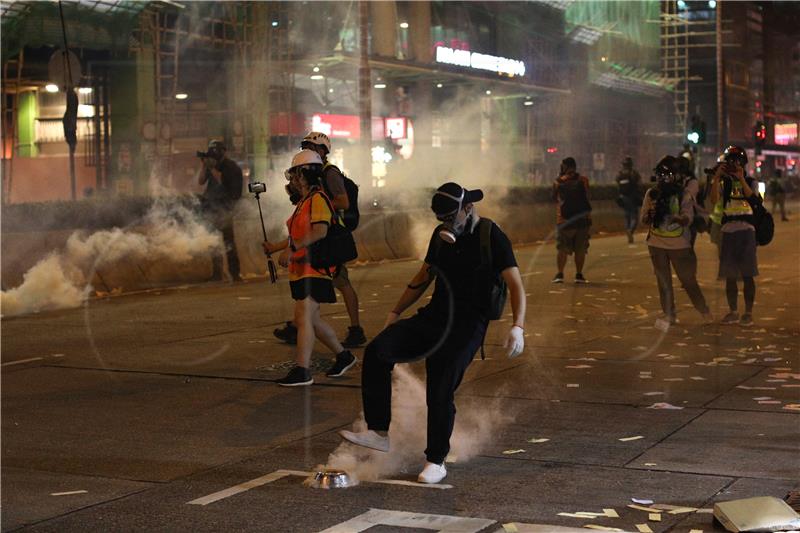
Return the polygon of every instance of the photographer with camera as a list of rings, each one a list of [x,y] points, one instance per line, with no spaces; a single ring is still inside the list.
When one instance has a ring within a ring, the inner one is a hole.
[[[348,178],[344,176],[340,169],[328,161],[327,157],[331,150],[331,145],[329,137],[321,132],[312,131],[305,136],[301,143],[301,149],[311,150],[317,153],[322,161],[323,165],[322,189],[331,201],[333,206],[349,230],[353,231],[358,223],[357,186]],[[333,279],[333,285],[342,295],[350,321],[347,335],[341,344],[347,348],[355,348],[367,342],[363,329],[360,324],[358,296],[350,282],[346,265],[342,264],[337,267]],[[276,337],[290,344],[295,344],[297,336],[297,327],[291,322],[287,322],[285,326],[274,331]]]
[[[741,147],[730,145],[721,156],[722,163],[718,164],[714,172],[709,191],[709,198],[716,211],[721,211],[721,236],[719,278],[726,279],[726,296],[730,311],[722,320],[722,324],[732,324],[738,322],[742,325],[752,325],[752,312],[756,289],[754,277],[758,275],[756,248],[757,244],[754,211],[761,202],[760,196],[753,191],[754,180],[746,176],[745,169],[748,162],[747,154]],[[738,312],[738,278],[743,279],[743,292],[746,312],[740,318]]]
[[[236,202],[242,195],[243,177],[242,171],[237,163],[226,157],[226,148],[224,142],[217,140],[211,140],[205,153],[198,151],[196,155],[201,159],[198,181],[199,185],[206,185],[206,189],[201,197],[201,202],[206,218],[213,227],[222,232],[228,263],[228,269],[233,282],[241,282],[239,259],[235,242],[233,224],[233,213]],[[209,281],[219,281],[223,280],[222,269],[223,261],[222,254],[218,253],[212,259],[213,274]]]
[[[336,299],[331,278],[328,273],[312,268],[311,245],[325,238],[331,224],[340,224],[341,220],[330,207],[330,201],[321,190],[323,163],[318,154],[310,150],[302,150],[292,158],[291,166],[286,172],[288,194],[298,199],[293,215],[287,220],[288,238],[278,243],[263,242],[264,251],[269,254],[280,251],[279,262],[281,266],[288,267],[291,293],[295,301],[294,322],[297,326],[297,341],[296,364],[285,377],[276,381],[280,386],[304,386],[313,384],[310,368],[310,360],[316,337],[337,356],[328,376],[340,376],[358,361],[351,353],[343,348],[331,326],[320,317],[320,303],[334,303]]]
[[[672,280],[673,269],[694,306],[701,314],[706,323],[711,323],[713,319],[696,278],[697,260],[692,248],[692,238],[690,228],[694,214],[694,197],[683,189],[679,163],[675,157],[669,155],[662,158],[654,169],[656,184],[646,192],[641,211],[641,221],[649,226],[647,241],[649,252],[656,276],[663,315],[658,318],[671,324],[677,324],[677,317]]]

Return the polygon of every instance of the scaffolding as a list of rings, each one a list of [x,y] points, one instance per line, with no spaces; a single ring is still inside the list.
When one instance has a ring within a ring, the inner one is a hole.
[[[677,2],[671,0],[664,3],[661,15],[661,30],[660,34],[661,50],[661,73],[673,87],[672,96],[674,116],[673,133],[682,137],[686,132],[689,110],[689,23],[688,19],[679,15]]]

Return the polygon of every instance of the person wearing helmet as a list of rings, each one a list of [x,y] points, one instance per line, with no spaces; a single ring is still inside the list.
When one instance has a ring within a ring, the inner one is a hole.
[[[625,225],[628,242],[633,244],[633,236],[637,226],[638,222],[639,209],[642,202],[642,198],[640,190],[641,176],[634,168],[632,158],[629,156],[623,159],[621,168],[616,178],[616,182],[618,186],[619,190],[618,204],[623,208],[625,216]]]
[[[327,160],[331,147],[330,139],[325,133],[312,131],[305,136],[301,143],[301,148],[314,151],[320,156],[323,166],[322,188],[329,197],[335,209],[341,216],[351,207],[344,182],[344,176],[338,168]],[[350,348],[361,346],[367,341],[360,323],[358,295],[350,282],[346,265],[340,265],[336,270],[333,280],[334,287],[341,292],[350,320],[347,337],[342,342],[343,346]],[[287,322],[285,327],[274,330],[274,335],[280,339],[291,344],[295,342],[297,330],[292,322]]]
[[[323,163],[318,154],[310,150],[302,150],[294,156],[290,167],[286,172],[288,192],[296,194],[300,198],[291,217],[287,220],[288,238],[278,243],[263,242],[264,252],[271,253],[282,251],[278,263],[288,268],[291,294],[295,301],[294,322],[297,326],[297,341],[296,364],[283,379],[276,380],[280,386],[305,386],[314,383],[310,370],[310,362],[315,336],[336,355],[334,366],[341,369],[339,376],[356,363],[356,358],[340,344],[332,327],[320,317],[320,303],[334,303],[336,299],[331,279],[327,274],[312,268],[309,258],[309,246],[325,237],[331,223],[339,223],[321,189]]]
[[[222,233],[228,264],[228,269],[233,282],[243,281],[240,275],[240,265],[234,236],[233,213],[236,202],[241,196],[243,184],[243,173],[238,164],[226,156],[226,146],[221,140],[211,140],[205,153],[198,152],[202,162],[198,174],[198,184],[207,186],[201,198],[202,206],[211,224]],[[212,258],[212,264],[213,272],[210,281],[221,281],[223,277],[222,271],[223,263],[222,252],[215,254]]]
[[[755,298],[756,287],[754,278],[758,275],[754,218],[754,208],[761,202],[761,198],[754,190],[754,180],[746,176],[747,155],[742,147],[731,145],[722,154],[722,163],[718,165],[713,175],[709,195],[712,205],[718,205],[722,214],[719,278],[726,280],[726,297],[730,312],[722,319],[722,324],[732,324],[738,322],[742,325],[749,325],[753,324],[752,311]],[[740,277],[743,282],[743,291],[745,310],[740,319],[738,312],[738,289],[737,282]]]
[[[351,443],[385,452],[389,451],[389,431],[391,419],[392,373],[395,364],[425,359],[426,375],[427,433],[426,463],[417,480],[424,483],[438,483],[447,475],[444,462],[449,452],[455,417],[454,394],[483,340],[490,318],[499,316],[491,298],[498,279],[503,279],[509,288],[513,321],[506,338],[506,355],[512,359],[524,350],[525,292],[511,243],[502,230],[491,220],[479,217],[474,204],[484,198],[481,190],[469,190],[452,181],[439,187],[432,197],[431,208],[440,224],[431,235],[425,260],[389,314],[383,330],[366,347],[362,371],[362,400],[367,429],[359,432],[341,431],[340,435]],[[409,319],[399,319],[400,315],[420,299],[435,278],[435,287],[430,302]]]
[[[674,271],[691,301],[706,323],[714,321],[696,278],[697,260],[692,250],[690,225],[694,214],[694,197],[683,189],[678,159],[668,155],[662,158],[654,169],[657,183],[646,192],[641,211],[641,221],[649,226],[647,238],[648,248],[657,282],[662,313],[658,320],[672,324],[678,323],[672,283],[672,271]]]

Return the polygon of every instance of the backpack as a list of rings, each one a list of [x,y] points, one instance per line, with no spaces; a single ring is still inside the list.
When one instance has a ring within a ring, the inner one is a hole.
[[[358,205],[358,197],[359,187],[355,182],[341,172],[339,168],[330,163],[326,163],[322,170],[324,171],[332,167],[338,171],[342,177],[345,189],[348,199],[349,207],[344,211],[343,220],[345,227],[352,232],[358,227],[360,216]],[[328,189],[325,179],[322,180],[324,190],[328,197],[332,197]]]
[[[561,202],[561,215],[567,223],[571,222],[578,218],[588,215],[592,209],[587,196],[587,192],[579,176],[577,174],[566,180],[558,180],[558,195]]]
[[[357,249],[351,231],[338,222],[338,217],[328,196],[320,192],[332,213],[332,219],[325,237],[311,244],[308,248],[308,256],[312,268],[332,276],[334,271],[340,266],[357,258]]]
[[[772,216],[766,209],[760,201],[757,204],[753,206],[753,221],[755,229],[756,241],[759,246],[764,246],[770,243],[774,236],[774,221]]]

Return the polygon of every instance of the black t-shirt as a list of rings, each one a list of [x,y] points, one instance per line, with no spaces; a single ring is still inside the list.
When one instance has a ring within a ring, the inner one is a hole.
[[[435,229],[430,240],[425,262],[435,267],[437,276],[430,304],[425,308],[425,312],[446,321],[451,308],[450,297],[452,288],[454,312],[456,317],[474,317],[483,315],[488,292],[487,282],[508,268],[517,266],[512,246],[507,236],[498,226],[487,219],[482,219],[472,233],[466,233],[459,236],[454,244],[445,243],[438,235],[439,227]],[[492,262],[492,274],[483,271],[480,250],[480,224],[493,223],[490,235]]]
[[[204,196],[208,202],[212,207],[223,208],[232,208],[236,200],[240,198],[242,193],[243,179],[242,169],[232,160],[228,158],[223,158],[217,165],[216,169],[222,173],[221,182],[218,182],[211,174],[211,170],[205,169],[207,180]]]

